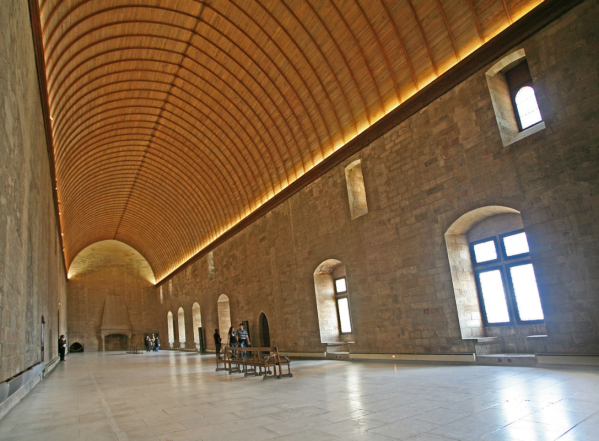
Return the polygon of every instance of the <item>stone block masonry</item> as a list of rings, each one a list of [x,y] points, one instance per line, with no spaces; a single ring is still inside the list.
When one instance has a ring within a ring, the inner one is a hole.
[[[49,363],[58,356],[57,343],[60,334],[67,334],[66,321],[66,279],[53,200],[51,179],[29,15],[27,1],[5,0],[0,3],[0,305],[0,383],[41,362]],[[44,320],[44,350],[42,354],[42,316]]]
[[[173,296],[160,305],[161,334],[167,335],[167,313],[184,307],[187,342],[193,334],[191,314],[193,302],[200,303],[203,328],[208,330],[208,348],[215,348],[210,334],[218,327],[217,300],[222,293],[229,297],[233,325],[248,319],[253,336],[258,332],[258,319],[262,311],[268,316],[271,342],[287,351],[322,352],[313,273],[324,260],[335,259],[346,265],[353,329],[351,350],[360,353],[449,353],[474,352],[474,342],[462,339],[444,234],[456,219],[475,208],[497,205],[519,210],[529,239],[544,310],[548,337],[535,342],[537,352],[572,353],[599,353],[599,225],[598,72],[597,68],[599,4],[587,0],[512,50],[525,50],[546,129],[503,147],[485,75],[489,65],[330,172],[315,181],[224,244],[213,252],[214,277],[210,277],[208,260],[203,258],[172,278]],[[344,167],[360,159],[369,212],[351,221]]]

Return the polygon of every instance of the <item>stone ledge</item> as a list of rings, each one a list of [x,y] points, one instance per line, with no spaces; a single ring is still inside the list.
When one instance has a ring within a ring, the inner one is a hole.
[[[595,366],[599,366],[599,355],[593,355],[589,354],[583,355],[548,354],[536,354],[537,364],[568,365]]]
[[[498,342],[498,337],[473,337],[471,338],[463,338],[463,340],[476,340],[478,344],[485,343],[489,344],[490,343],[494,343]]]
[[[377,360],[400,361],[414,361],[437,362],[463,362],[472,363],[476,362],[476,355],[473,353],[463,353],[461,354],[350,354],[349,356],[351,360]]]
[[[303,358],[326,358],[326,352],[293,352],[281,351],[280,349],[279,353],[282,355],[289,355],[290,357]]]

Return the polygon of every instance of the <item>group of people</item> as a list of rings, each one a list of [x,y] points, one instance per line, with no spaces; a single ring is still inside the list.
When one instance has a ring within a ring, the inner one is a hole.
[[[160,340],[158,336],[154,334],[153,333],[151,337],[147,335],[144,340],[145,342],[146,352],[158,352],[160,347]]]
[[[247,347],[251,345],[250,340],[248,332],[244,328],[244,326],[241,322],[237,331],[231,326],[229,329],[227,339],[228,337],[228,345],[231,347]],[[215,329],[214,339],[216,348],[216,355],[220,354],[222,345],[222,339],[219,333],[219,329]],[[246,354],[244,350],[242,354],[245,359]]]

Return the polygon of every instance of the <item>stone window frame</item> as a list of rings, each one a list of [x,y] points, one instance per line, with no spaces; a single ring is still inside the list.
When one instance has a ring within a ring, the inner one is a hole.
[[[345,174],[351,220],[353,220],[365,215],[368,213],[368,207],[363,173],[361,160],[359,159],[352,162],[347,166],[345,168]]]
[[[474,226],[485,219],[499,214],[512,213],[522,214],[517,210],[506,206],[490,205],[471,210],[461,216],[452,223],[444,235],[449,262],[450,271],[456,304],[459,324],[462,339],[473,339],[486,337],[486,331],[481,310],[467,234]]]
[[[545,129],[546,125],[544,120],[524,130],[520,131],[514,107],[505,74],[509,70],[523,61],[527,61],[526,55],[524,49],[518,49],[503,58],[492,66],[486,73],[486,78],[496,119],[504,148],[505,147],[541,131]]]

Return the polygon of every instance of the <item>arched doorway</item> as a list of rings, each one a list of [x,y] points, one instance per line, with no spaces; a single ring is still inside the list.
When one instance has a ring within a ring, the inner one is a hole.
[[[219,328],[220,334],[224,341],[228,341],[224,337],[226,337],[228,331],[231,326],[230,305],[229,299],[227,295],[223,294],[218,298],[217,307]]]
[[[173,348],[172,347],[174,343],[174,329],[173,316],[172,312],[169,311],[167,315],[168,338],[168,342],[171,348]]]
[[[259,318],[259,329],[260,341],[260,345],[264,347],[271,347],[270,337],[269,326],[268,320],[266,315],[262,311]]]
[[[178,311],[178,331],[180,349],[185,347],[186,339],[185,322],[184,311],[182,307],[180,307]]]
[[[201,338],[199,329],[202,327],[201,314],[200,306],[196,301],[192,307],[192,313],[193,329],[194,341],[197,350],[204,350],[199,346],[201,346],[203,338]]]

